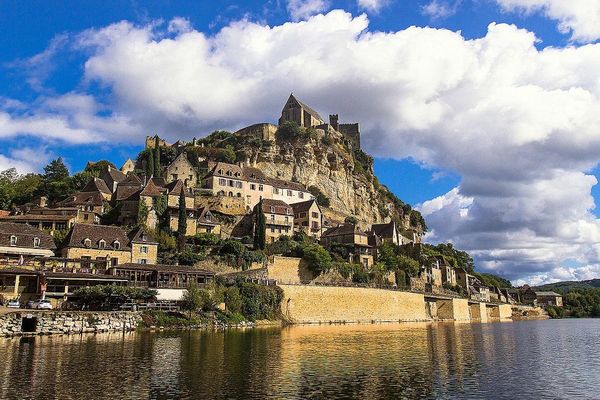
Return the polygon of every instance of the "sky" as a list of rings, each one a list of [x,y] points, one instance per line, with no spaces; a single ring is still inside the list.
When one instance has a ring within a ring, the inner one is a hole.
[[[204,136],[217,129],[234,130],[256,122],[275,122],[290,91],[324,115],[338,113],[342,122],[360,122],[363,148],[375,157],[375,173],[397,196],[422,211],[430,228],[425,240],[432,243],[449,242],[473,254],[478,270],[504,275],[516,284],[600,278],[600,220],[596,204],[600,199],[600,0],[394,0],[164,1],[4,1],[0,2],[0,170],[15,167],[21,173],[41,171],[46,162],[61,155],[73,173],[83,168],[88,160],[108,159],[118,165],[141,150],[145,136],[157,134],[171,141]]]

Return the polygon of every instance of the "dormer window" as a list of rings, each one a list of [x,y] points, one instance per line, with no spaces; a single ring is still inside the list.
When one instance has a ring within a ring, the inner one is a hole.
[[[141,236],[141,240],[145,242],[146,240],[147,242],[147,236],[146,234],[142,234]]]
[[[270,208],[270,212],[273,213],[275,213],[275,207],[271,206]]]
[[[250,176],[250,178],[255,179],[256,179],[256,176],[253,172]]]
[[[286,214],[289,215],[291,214],[291,212],[289,208],[286,209]]]
[[[34,248],[39,248],[40,246],[41,241],[40,240],[38,237],[35,237],[33,240],[33,244]]]
[[[232,176],[232,173],[229,169],[226,174],[228,176]]]
[[[116,240],[113,242],[113,246],[115,250],[119,250],[120,248],[120,242],[117,240]]]
[[[223,170],[221,169],[220,169],[216,172],[220,175],[224,174],[223,173]]]
[[[105,249],[106,247],[106,241],[102,239],[101,239],[98,244],[100,250],[101,249]]]
[[[237,171],[235,174],[236,177],[239,177],[240,175],[239,171],[238,173]]]
[[[12,246],[16,246],[17,244],[17,237],[14,235],[13,234],[10,238],[10,245]]]
[[[91,240],[89,238],[85,238],[87,239],[84,239],[84,246],[89,248],[90,246],[91,248]]]

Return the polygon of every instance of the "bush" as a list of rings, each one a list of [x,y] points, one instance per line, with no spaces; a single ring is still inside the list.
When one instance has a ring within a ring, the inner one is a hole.
[[[317,202],[320,206],[326,207],[330,207],[330,200],[318,187],[314,186],[309,186],[308,190],[315,198]]]
[[[283,299],[283,290],[277,286],[264,286],[252,283],[243,282],[239,284],[239,290],[242,300],[242,313],[248,320],[253,321],[263,319],[268,319],[270,320],[280,318],[281,310],[281,303]]]
[[[243,255],[244,253],[248,251],[246,247],[240,242],[236,240],[230,239],[226,239],[228,240],[223,241],[221,247],[219,251],[220,254],[229,254],[239,256]]]
[[[289,236],[281,236],[276,242],[272,243],[267,246],[266,251],[267,255],[282,254],[286,255],[294,252],[298,249],[299,245],[296,241],[292,240]]]
[[[223,291],[223,295],[225,304],[227,310],[233,313],[240,313],[242,310],[243,301],[239,290],[237,286],[226,287]]]
[[[192,266],[198,262],[203,260],[206,258],[206,254],[202,253],[198,253],[194,252],[189,249],[185,249],[185,250],[177,254],[177,259],[178,257],[179,264]]]
[[[296,123],[292,121],[287,121],[278,127],[275,135],[277,140],[280,141],[290,142],[295,140],[302,135],[304,131],[302,127],[301,127]]]
[[[317,274],[320,274],[326,271],[331,267],[332,259],[330,253],[321,246],[317,244],[306,246],[303,250],[303,258],[307,263],[310,270]]]
[[[354,283],[358,283],[365,284],[369,282],[369,275],[364,269],[360,268],[361,269],[355,269],[354,274],[353,272],[352,280]]]
[[[212,233],[199,233],[197,234],[191,238],[192,243],[199,246],[210,246],[219,244],[221,240],[218,236]]]
[[[355,265],[351,263],[347,262],[333,262],[331,268],[339,273],[342,277],[346,279],[350,278],[353,274],[355,270]]]

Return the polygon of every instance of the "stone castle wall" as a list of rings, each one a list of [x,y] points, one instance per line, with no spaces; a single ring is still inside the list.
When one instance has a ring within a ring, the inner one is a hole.
[[[279,285],[284,293],[282,304],[282,312],[285,318],[293,323],[312,323],[345,322],[368,323],[375,321],[388,322],[411,321],[424,321],[429,320],[426,313],[424,296],[420,294],[397,291],[365,288],[313,286],[301,285]]]
[[[36,334],[40,335],[57,334],[69,334],[124,331],[130,331],[136,329],[141,319],[140,313],[134,312],[46,312],[33,311],[29,312],[18,312],[10,313],[0,316],[0,336],[16,336],[24,334]]]
[[[286,284],[290,283],[292,284],[309,283],[316,277],[309,269],[307,264],[300,258],[278,256],[274,256],[269,259],[268,272],[269,279],[273,279],[282,284]]]

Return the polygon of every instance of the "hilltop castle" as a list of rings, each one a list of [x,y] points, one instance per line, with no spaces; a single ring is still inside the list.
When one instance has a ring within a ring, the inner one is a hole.
[[[283,108],[277,125],[269,123],[259,123],[241,129],[236,132],[237,135],[252,136],[259,137],[263,140],[274,141],[276,132],[279,126],[286,122],[294,122],[301,127],[308,128],[322,129],[326,131],[332,129],[340,133],[350,141],[354,147],[360,149],[360,127],[358,123],[349,123],[343,124],[339,123],[339,118],[338,114],[329,114],[329,124],[315,110],[299,100],[291,93]],[[159,146],[172,147],[180,147],[190,145],[188,144],[196,145],[196,139],[193,139],[191,143],[180,141],[170,144],[164,140],[159,138]],[[146,136],[146,148],[152,148],[155,144],[155,136]]]

